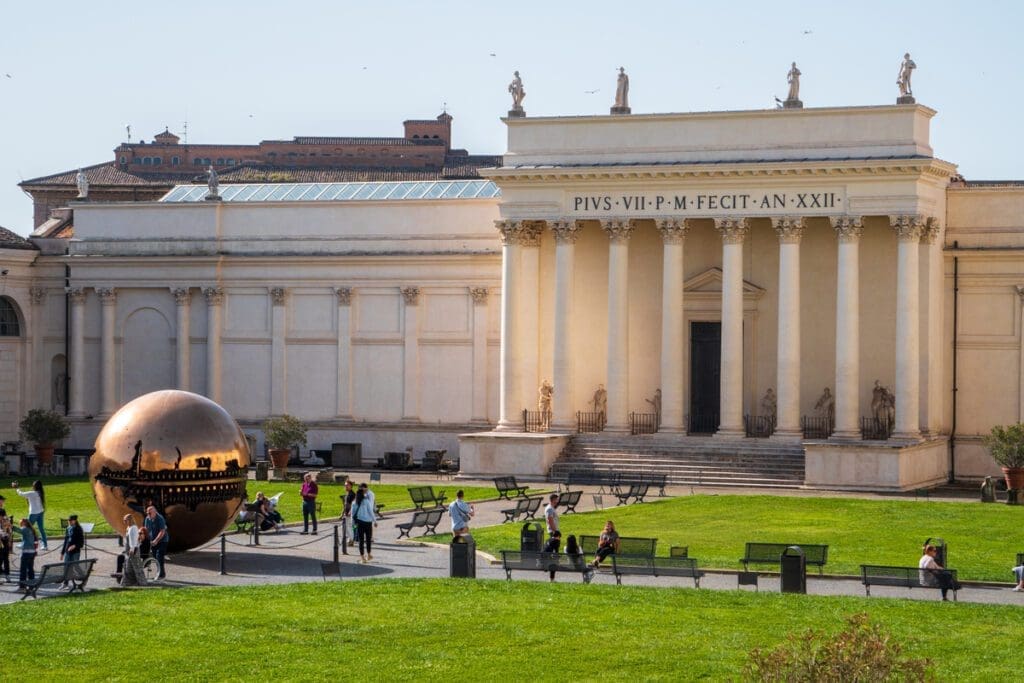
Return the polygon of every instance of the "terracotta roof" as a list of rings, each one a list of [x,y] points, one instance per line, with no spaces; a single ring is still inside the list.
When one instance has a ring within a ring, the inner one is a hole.
[[[5,228],[0,227],[0,249],[10,249],[33,250],[37,249],[37,247],[24,238]]]
[[[402,146],[425,145],[443,145],[444,141],[429,139],[419,139],[413,140],[400,137],[305,137],[295,137],[290,143],[316,145],[351,145],[374,146]],[[278,142],[289,145],[289,141],[267,141],[271,142]]]
[[[143,174],[135,173],[121,169],[115,160],[82,168],[91,186],[153,185],[160,186],[171,185],[182,182],[182,174],[162,173],[149,173]],[[76,182],[77,169],[26,180],[19,183],[19,187],[34,186],[75,186]]]
[[[456,179],[479,178],[478,168],[502,167],[502,155],[472,155],[450,154],[446,156],[443,177],[447,179]]]

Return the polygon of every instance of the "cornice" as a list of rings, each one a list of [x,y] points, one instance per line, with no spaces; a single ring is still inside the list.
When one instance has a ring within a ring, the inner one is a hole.
[[[826,107],[809,107],[798,109],[778,109],[728,110],[697,112],[637,113],[629,115],[628,120],[659,120],[712,119],[791,116],[804,118],[808,117],[857,114],[869,114],[887,111],[898,111],[913,108],[931,118],[935,116],[937,111],[921,104],[912,105],[869,105]],[[581,121],[590,123],[597,122],[617,123],[627,119],[623,117],[596,114],[592,115],[534,116],[519,118],[502,118],[503,121],[516,126],[527,126],[553,122]]]

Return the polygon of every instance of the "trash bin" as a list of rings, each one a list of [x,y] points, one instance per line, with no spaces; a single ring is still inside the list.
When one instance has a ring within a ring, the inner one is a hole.
[[[269,478],[269,461],[263,460],[265,461],[256,461],[256,467],[255,478],[259,481],[267,481]]]
[[[475,542],[470,534],[454,536],[450,546],[450,578],[476,578],[475,563]]]
[[[937,563],[943,567],[948,567],[947,560],[948,551],[946,543],[942,538],[937,537],[925,539],[924,546],[931,545],[936,546],[936,554],[935,559]]]
[[[544,542],[544,531],[540,524],[527,522],[523,526],[521,533],[521,539],[520,550],[524,551],[541,552]]]
[[[806,593],[806,560],[804,551],[798,546],[790,546],[784,550],[780,558],[781,570],[781,592],[788,593]]]

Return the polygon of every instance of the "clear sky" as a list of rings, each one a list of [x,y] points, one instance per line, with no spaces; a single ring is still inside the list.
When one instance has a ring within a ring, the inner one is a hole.
[[[436,117],[445,102],[454,119],[453,144],[476,153],[503,153],[506,143],[501,117],[511,107],[506,88],[515,69],[522,73],[527,115],[606,114],[614,96],[616,68],[624,65],[630,77],[630,102],[634,113],[768,108],[787,91],[785,76],[794,59],[802,72],[801,97],[807,107],[895,103],[897,70],[906,50],[918,65],[912,84],[917,101],[934,109],[932,144],[938,157],[957,163],[967,179],[1011,179],[1024,177],[1020,137],[1024,4],[1017,2],[785,2],[520,1],[515,2],[248,0],[153,2],[59,2],[6,2],[0,28],[0,225],[24,235],[32,229],[31,200],[16,187],[20,180],[110,160],[130,123],[134,140],[149,139],[166,126],[195,143],[247,143],[305,135],[400,136],[403,119]]]

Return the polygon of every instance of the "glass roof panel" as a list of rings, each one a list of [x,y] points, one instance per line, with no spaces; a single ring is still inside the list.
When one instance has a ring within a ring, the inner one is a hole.
[[[198,186],[192,189],[183,199],[183,201],[200,201],[204,199],[208,191],[208,187]]]
[[[341,189],[335,198],[337,200],[345,200],[349,199],[361,188],[366,184],[363,183],[345,183],[347,184],[342,184]]]
[[[378,186],[376,183],[368,183],[352,196],[352,200],[361,200],[368,199],[376,190]]]
[[[375,191],[367,198],[370,199],[380,200],[385,199],[395,190],[395,185],[388,183],[382,183],[377,186]]]
[[[322,184],[311,184],[306,192],[296,199],[303,201],[315,200],[317,196],[322,193],[324,189],[329,186]]]
[[[419,182],[414,184],[414,186],[406,196],[405,199],[421,199],[434,183],[428,182]]]
[[[233,186],[227,186],[219,193],[224,201],[230,201],[245,187],[241,185],[235,185]]]
[[[190,190],[190,186],[177,186],[165,195],[160,201],[165,202],[175,202],[180,201],[181,197],[185,195]]]
[[[456,182],[446,189],[442,196],[444,198],[457,198],[462,191],[467,185],[469,183],[463,182]]]
[[[251,185],[247,186],[239,186],[244,188],[234,196],[233,201],[246,201],[262,187],[259,185]]]
[[[310,186],[307,184],[299,184],[292,187],[293,188],[282,197],[283,200],[288,201],[296,200],[306,192],[309,190]]]
[[[451,183],[433,183],[424,195],[423,199],[434,199],[440,197],[451,185]]]
[[[274,190],[276,186],[272,185],[262,185],[249,199],[249,201],[262,201],[266,197]]]
[[[293,185],[278,185],[274,191],[265,199],[268,201],[277,201],[283,199],[286,194],[292,189]]]
[[[468,180],[458,181],[443,180],[439,181],[313,183],[224,184],[220,186],[221,196],[224,200],[234,202],[281,201],[341,201],[420,200],[480,198],[492,198],[500,195],[500,191],[494,183],[484,180]],[[159,202],[203,202],[209,190],[205,184],[175,186]]]

